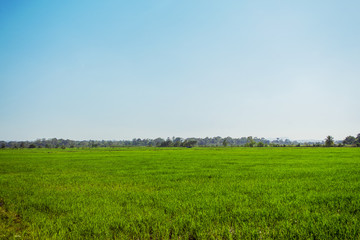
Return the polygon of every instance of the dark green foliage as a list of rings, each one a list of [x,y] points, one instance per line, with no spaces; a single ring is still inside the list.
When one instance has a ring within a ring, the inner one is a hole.
[[[247,139],[247,143],[244,145],[247,147],[254,147],[255,143],[256,143],[250,135]]]
[[[332,136],[327,136],[325,140],[325,147],[333,147],[334,145],[334,141]]]
[[[358,134],[355,140],[355,143],[357,147],[360,147],[360,134]]]
[[[203,147],[224,146],[242,146],[249,147],[262,146],[262,142],[264,147],[268,146],[277,147],[293,147],[297,146],[316,147],[324,146],[324,142],[305,142],[300,144],[296,141],[291,141],[288,139],[283,140],[278,138],[275,140],[270,141],[263,138],[251,137],[253,136],[238,138],[234,138],[228,137],[224,138],[217,136],[219,137],[193,138],[182,139],[178,137],[168,138],[165,140],[161,138],[151,139],[145,139],[135,138],[131,141],[127,140],[111,141],[99,140],[93,140],[75,141],[67,139],[58,139],[54,138],[50,139],[40,139],[33,141],[9,141],[11,142],[0,141],[0,148],[31,148],[35,145],[36,148],[87,148],[112,147],[110,148],[119,147],[139,147],[143,146],[150,147],[185,147],[199,146]],[[360,134],[358,134],[356,138],[352,136],[347,137],[341,142],[337,140],[335,145],[333,138],[326,146],[336,146],[340,147],[345,146],[360,146]]]
[[[175,143],[174,141],[174,147],[180,147],[181,146],[181,142],[180,141],[176,141]]]
[[[324,146],[320,143],[315,143],[311,146],[316,147],[321,147]]]
[[[161,138],[151,139],[145,139],[135,138],[131,141],[127,140],[111,141],[100,140],[102,141],[94,140],[75,141],[67,139],[59,139],[55,138],[49,139],[40,139],[33,141],[12,141],[8,142],[2,141],[6,147],[13,148],[21,146],[23,148],[27,148],[33,143],[36,147],[53,148],[61,148],[61,146],[65,146],[67,148],[87,148],[110,147],[127,147],[131,146],[136,147],[146,146],[167,147],[182,147],[182,142],[192,142],[196,141],[195,146],[205,146],[209,147],[214,146],[219,146],[223,145],[225,139],[227,144],[227,145],[236,146],[244,146],[247,142],[247,138],[233,138],[229,137],[225,138],[219,137],[207,138],[190,138],[184,139],[177,137],[173,137],[172,139],[168,138],[165,140]],[[260,141],[269,145],[270,141],[263,138],[255,138],[251,139],[254,141],[253,145]],[[286,145],[290,145],[296,142],[292,142],[285,140]],[[284,143],[281,139],[275,142],[279,142]]]
[[[356,138],[352,136],[348,136],[343,140],[343,144],[346,145],[355,146],[360,147],[360,134],[358,134]]]
[[[160,144],[160,147],[173,147],[174,145],[174,144],[168,137],[168,139]]]
[[[356,138],[352,136],[350,136],[346,137],[343,141],[344,145],[345,144],[351,145],[355,143],[356,139]]]
[[[186,140],[180,144],[182,145],[180,146],[184,147],[191,148],[195,146],[197,142],[196,140]]]

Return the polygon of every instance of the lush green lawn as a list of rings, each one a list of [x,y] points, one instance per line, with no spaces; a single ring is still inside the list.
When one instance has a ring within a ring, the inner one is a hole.
[[[112,239],[170,239],[270,239],[308,238],[325,239],[360,239],[360,148],[199,148],[187,149],[131,148],[129,149],[48,149],[0,150],[0,238],[71,239]]]

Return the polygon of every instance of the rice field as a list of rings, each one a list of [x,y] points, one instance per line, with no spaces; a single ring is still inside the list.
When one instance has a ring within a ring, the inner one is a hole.
[[[163,148],[137,148],[51,149],[8,149],[0,150],[0,239],[360,239],[360,148]]]

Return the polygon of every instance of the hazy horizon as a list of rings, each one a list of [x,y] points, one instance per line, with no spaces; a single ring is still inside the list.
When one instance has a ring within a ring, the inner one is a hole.
[[[242,137],[251,136],[270,139],[284,136],[292,140],[323,139],[329,134],[339,141],[349,135],[356,136],[360,131],[360,100],[357,95],[360,88],[360,16],[358,12],[360,1],[315,1],[287,2],[275,1],[174,1],[170,0],[121,2],[113,1],[3,1],[0,5],[0,106],[0,140],[32,140],[44,138],[58,138],[78,140],[86,140],[181,137]]]

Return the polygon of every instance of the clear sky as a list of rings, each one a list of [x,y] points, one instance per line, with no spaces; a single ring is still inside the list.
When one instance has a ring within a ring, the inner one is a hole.
[[[34,140],[38,138],[101,139],[115,140],[136,138],[229,136],[233,137],[250,136],[271,138],[282,137],[293,139],[324,139],[328,134],[340,139],[360,132],[360,1],[305,0],[301,1],[258,1],[164,0],[102,1],[98,0],[26,1],[0,0],[0,140]]]

